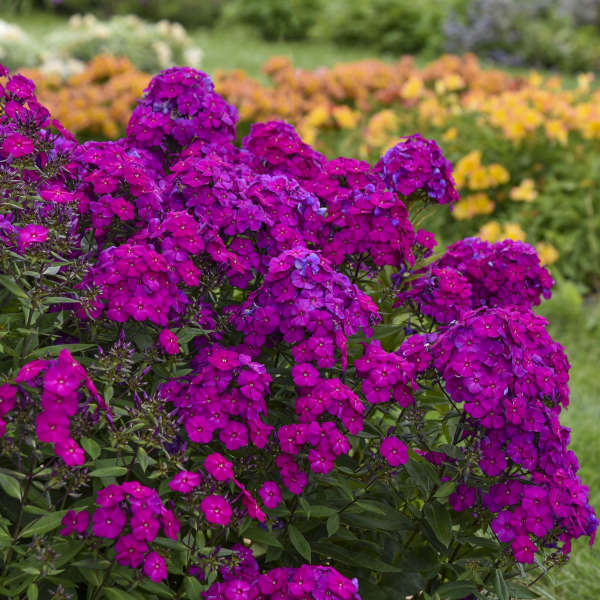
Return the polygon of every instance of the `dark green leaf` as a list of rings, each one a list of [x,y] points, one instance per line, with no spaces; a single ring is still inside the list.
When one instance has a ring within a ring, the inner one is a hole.
[[[501,570],[496,568],[495,572],[494,583],[494,588],[499,600],[510,600],[508,587]]]
[[[136,600],[136,597],[131,595],[124,591],[116,588],[109,587],[104,589],[104,593],[108,600]]]
[[[435,591],[442,600],[461,600],[467,596],[476,592],[477,588],[473,583],[466,581],[454,581],[440,586]]]
[[[340,521],[339,514],[336,513],[330,516],[327,520],[326,525],[329,538],[336,533],[339,529],[340,525]]]
[[[509,597],[513,597],[519,599],[533,599],[541,597],[536,592],[521,584],[515,583],[508,581],[507,585],[509,593]]]
[[[261,528],[254,524],[243,531],[243,535],[251,540],[260,544],[282,548],[283,548],[282,544],[274,534]]]
[[[437,502],[434,502],[425,506],[425,516],[427,521],[431,527],[439,541],[447,548],[452,538],[452,521],[449,511],[442,505]]]
[[[68,511],[66,510],[61,510],[41,517],[31,523],[22,530],[18,537],[23,538],[31,537],[35,535],[39,536],[49,532],[59,527],[63,518]]]
[[[28,299],[28,295],[16,282],[13,278],[6,275],[0,275],[0,284],[4,287],[14,295],[24,299]]]
[[[19,482],[14,478],[10,476],[0,472],[0,486],[4,491],[7,495],[18,500],[21,500],[21,487]]]
[[[61,345],[56,345],[39,348],[28,354],[27,359],[35,358],[46,355],[51,356],[57,356],[62,350],[66,349],[73,353],[96,347],[96,344],[59,344]]]
[[[101,446],[94,440],[90,438],[81,438],[81,444],[83,448],[93,460],[97,459],[101,453]]]
[[[291,542],[294,547],[302,557],[306,559],[309,564],[311,561],[311,549],[309,543],[304,536],[295,526],[290,524],[288,527],[288,532]]]
[[[186,595],[189,600],[195,600],[201,598],[203,589],[197,578],[187,576],[189,577],[185,577],[183,584]]]
[[[39,591],[38,590],[38,586],[34,583],[30,583],[27,589],[27,600],[37,600],[38,598]]]
[[[106,467],[97,469],[89,473],[90,477],[117,477],[125,475],[127,472],[127,468],[120,466],[116,466],[112,467]]]

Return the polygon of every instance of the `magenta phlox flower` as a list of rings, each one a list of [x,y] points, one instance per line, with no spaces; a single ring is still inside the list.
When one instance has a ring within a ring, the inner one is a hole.
[[[92,517],[92,533],[96,536],[111,539],[117,538],[120,534],[125,524],[127,517],[126,513],[122,509],[117,506],[113,506],[109,508],[100,508],[95,511]]]
[[[85,510],[77,512],[73,510],[69,510],[62,520],[63,529],[60,531],[60,535],[66,536],[70,535],[74,532],[81,534],[85,532],[89,525],[89,513]]]
[[[229,503],[222,496],[214,495],[210,495],[202,500],[200,507],[204,514],[207,521],[212,524],[217,524],[225,526],[229,524],[232,514],[232,509]]]

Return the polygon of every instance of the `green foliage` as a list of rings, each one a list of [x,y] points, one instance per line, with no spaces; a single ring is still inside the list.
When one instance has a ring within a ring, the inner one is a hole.
[[[420,52],[426,49],[434,51],[441,46],[441,40],[439,34],[445,9],[443,3],[427,0],[417,3],[406,0],[374,0],[367,2],[356,0],[344,2],[335,1],[324,3],[325,17],[319,21],[318,32],[322,35],[343,44],[369,44],[381,51],[398,54]]]
[[[265,40],[301,40],[306,38],[311,28],[315,23],[320,13],[320,0],[234,0],[226,7],[225,18],[230,21],[249,24],[256,28]]]
[[[127,56],[141,71],[154,72],[175,64],[190,64],[198,67],[203,53],[193,46],[183,27],[179,24],[166,22],[150,23],[131,15],[114,17],[106,21],[100,21],[90,13],[84,16],[76,15],[71,18],[67,27],[56,30],[49,35],[46,42],[57,56],[64,59],[71,58],[87,61],[99,54],[106,53],[118,56]]]
[[[92,12],[101,16],[108,17],[116,15],[133,14],[143,18],[155,21],[162,19],[167,19],[181,23],[187,27],[208,26],[213,25],[220,16],[223,6],[228,0],[170,0],[166,2],[158,0],[114,0],[110,1],[84,0],[64,0],[59,3],[53,3],[49,0],[48,5],[62,13],[87,13]]]
[[[26,33],[23,29],[11,23],[0,20],[0,63],[12,69],[20,67],[30,67],[39,63],[40,59],[40,49],[38,45],[31,36]]]

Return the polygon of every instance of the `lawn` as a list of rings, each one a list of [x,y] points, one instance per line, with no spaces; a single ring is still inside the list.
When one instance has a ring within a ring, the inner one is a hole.
[[[596,370],[600,360],[600,300],[587,300],[582,304],[569,286],[562,286],[553,299],[543,305],[539,311],[551,320],[550,330],[553,336],[565,346],[572,364],[571,377],[571,406],[564,416],[563,423],[572,429],[572,447],[580,459],[582,480],[591,488],[591,500],[595,507],[600,509],[600,443],[598,439],[598,424],[600,420],[600,379]],[[192,32],[192,36],[205,53],[204,69],[211,74],[218,69],[242,68],[257,77],[265,60],[274,55],[288,55],[298,67],[311,68],[373,57],[374,53],[366,48],[343,48],[321,41],[267,43],[243,28],[203,30]],[[590,550],[585,540],[575,545],[571,561],[563,570],[551,573],[548,579],[538,590],[542,596],[551,600],[597,600],[600,596],[600,546]],[[35,35],[42,35],[65,20],[44,15],[17,16],[0,13],[0,18],[14,22]],[[392,61],[391,56],[378,56]]]
[[[571,405],[564,415],[562,423],[571,428],[572,448],[580,460],[582,480],[590,487],[592,505],[598,510],[600,506],[600,444],[598,438],[598,424],[600,420],[600,380],[597,369],[600,362],[600,301],[591,299],[580,304],[569,286],[564,286],[538,311],[550,320],[550,331],[554,338],[564,345],[572,365],[571,374]],[[563,569],[554,573],[539,590],[545,598],[559,600],[597,600],[600,596],[600,545],[590,549],[587,540],[575,544],[570,563]]]

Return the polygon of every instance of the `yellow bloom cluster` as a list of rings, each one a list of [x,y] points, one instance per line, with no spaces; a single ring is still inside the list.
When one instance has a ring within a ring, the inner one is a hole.
[[[56,74],[50,74],[37,70],[22,70],[23,74],[35,81],[38,98],[63,125],[74,133],[86,137],[94,138],[98,137],[115,138],[122,134],[137,100],[149,82],[151,75],[141,72],[126,58],[119,58],[109,55],[98,55],[86,65],[82,71],[65,79]]]
[[[493,163],[486,166],[481,164],[482,154],[480,150],[474,150],[463,157],[456,163],[453,173],[458,190],[465,189],[476,192],[462,197],[455,206],[452,214],[456,219],[463,220],[470,219],[476,216],[492,213],[496,205],[485,192],[480,191],[498,187],[510,181],[510,175],[506,168],[498,163]]]

